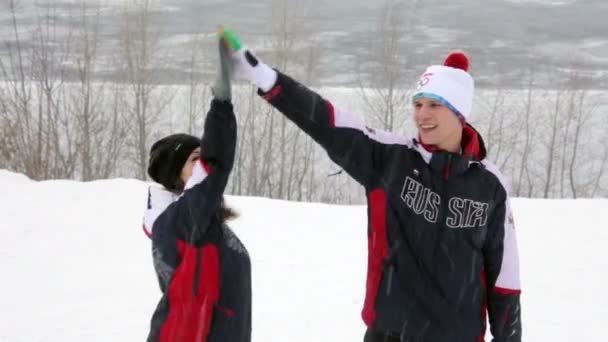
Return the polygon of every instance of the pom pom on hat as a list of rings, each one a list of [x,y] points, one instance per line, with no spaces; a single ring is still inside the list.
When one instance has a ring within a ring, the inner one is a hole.
[[[455,52],[448,55],[444,62],[444,65],[450,67],[456,68],[468,72],[470,64],[468,58],[464,53],[460,52]]]

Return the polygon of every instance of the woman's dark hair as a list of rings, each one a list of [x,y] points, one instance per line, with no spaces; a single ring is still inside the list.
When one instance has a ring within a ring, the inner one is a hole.
[[[236,218],[239,216],[237,212],[232,208],[226,205],[224,200],[223,198],[220,207],[220,213],[221,223],[225,223]]]
[[[225,223],[231,220],[235,219],[239,217],[239,214],[232,208],[226,205],[225,200],[226,199],[222,197],[219,210],[220,219],[222,223]],[[178,194],[184,191],[185,186],[182,181],[181,183],[181,178],[176,185],[174,192]]]

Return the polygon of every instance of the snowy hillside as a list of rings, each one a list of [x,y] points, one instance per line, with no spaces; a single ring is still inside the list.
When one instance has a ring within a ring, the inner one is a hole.
[[[146,184],[139,181],[120,179],[83,183],[64,181],[33,182],[21,175],[0,170],[0,272],[1,276],[0,307],[0,342],[65,341],[144,341],[150,316],[160,295],[152,267],[149,241],[141,229],[141,218],[146,198]],[[312,203],[295,203],[256,198],[228,197],[228,202],[242,214],[232,225],[248,248],[253,260],[254,319],[253,336],[256,342],[269,341],[310,342],[361,341],[364,328],[359,316],[363,298],[366,257],[366,212],[364,206],[334,206]],[[603,341],[605,324],[608,320],[608,225],[605,214],[608,209],[608,200],[533,200],[515,199],[513,203],[522,263],[524,341]]]

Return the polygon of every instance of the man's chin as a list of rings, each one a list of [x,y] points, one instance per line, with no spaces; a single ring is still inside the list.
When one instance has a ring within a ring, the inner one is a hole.
[[[430,135],[426,135],[421,133],[420,135],[419,133],[419,137],[422,143],[426,145],[435,145],[438,143],[437,139],[434,139],[434,137]]]

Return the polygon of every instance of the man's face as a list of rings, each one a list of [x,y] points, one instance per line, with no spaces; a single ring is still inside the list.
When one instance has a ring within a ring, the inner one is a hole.
[[[419,134],[421,140],[424,144],[433,145],[446,150],[450,150],[452,146],[459,146],[462,132],[462,125],[456,114],[449,109],[437,100],[425,98],[415,99],[413,104],[414,108],[414,118]]]

